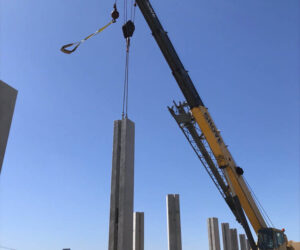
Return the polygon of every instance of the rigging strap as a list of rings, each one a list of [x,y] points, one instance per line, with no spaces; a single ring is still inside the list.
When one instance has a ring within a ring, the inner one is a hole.
[[[86,37],[80,41],[73,43],[67,44],[63,46],[62,46],[61,50],[63,53],[70,54],[74,52],[81,44],[87,40],[103,31],[105,29],[113,23],[117,22],[114,19],[107,24],[101,28],[99,29],[95,32]],[[73,47],[71,46],[76,46],[72,49],[66,49],[71,47]]]
[[[113,23],[117,22],[116,21],[119,17],[119,13],[117,9],[117,5],[116,4],[117,0],[116,0],[113,6],[113,10],[111,13],[112,20],[107,24],[101,28],[99,29],[95,32],[86,37],[80,41],[73,43],[67,44],[63,46],[62,46],[61,50],[63,53],[70,54],[74,52],[81,44],[87,40],[103,31],[105,29]],[[66,49],[71,47],[74,46],[73,49]]]

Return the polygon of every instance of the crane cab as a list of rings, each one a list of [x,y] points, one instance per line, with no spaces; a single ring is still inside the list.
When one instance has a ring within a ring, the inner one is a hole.
[[[283,231],[273,228],[263,228],[258,231],[258,246],[260,250],[287,250],[287,238]]]

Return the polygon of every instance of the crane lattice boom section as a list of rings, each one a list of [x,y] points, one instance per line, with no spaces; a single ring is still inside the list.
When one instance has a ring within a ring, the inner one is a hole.
[[[189,105],[185,102],[178,105],[174,102],[174,106],[169,107],[169,111],[177,123],[179,127],[192,147],[205,169],[208,173],[211,178],[224,199],[225,199],[228,194],[228,185],[226,180],[221,170],[217,167],[215,159],[205,139],[200,130],[189,111]]]

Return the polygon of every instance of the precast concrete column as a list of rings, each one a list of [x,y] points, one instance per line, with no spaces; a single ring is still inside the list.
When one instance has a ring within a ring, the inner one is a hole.
[[[230,232],[229,223],[221,223],[222,234],[223,244],[223,250],[231,250],[231,236]]]
[[[218,219],[216,218],[208,218],[207,222],[208,230],[209,246],[209,250],[220,250],[220,243],[219,230]]]
[[[181,231],[180,212],[179,195],[177,194],[168,194],[167,197],[167,212],[168,232],[168,249],[171,250],[182,250]]]
[[[247,250],[246,245],[246,238],[244,234],[239,234],[240,248],[240,250]]]
[[[144,213],[140,212],[135,212],[133,216],[133,250],[144,250]]]
[[[248,239],[246,239],[246,250],[250,250],[250,244]]]
[[[239,250],[238,242],[237,229],[230,229],[231,239],[231,244],[232,250]]]
[[[113,151],[112,165],[111,188],[110,211],[109,238],[108,250],[133,250],[133,212],[134,190],[134,143],[135,127],[133,122],[126,118],[127,119],[118,120],[114,122]]]
[[[16,101],[17,94],[17,90],[16,90],[8,85],[4,82],[0,80],[0,173],[1,175],[2,166],[6,149],[10,129],[13,115]]]

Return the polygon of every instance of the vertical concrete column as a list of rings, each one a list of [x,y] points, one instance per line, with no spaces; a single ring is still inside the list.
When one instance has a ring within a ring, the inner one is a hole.
[[[231,244],[232,250],[239,250],[238,242],[237,229],[230,229],[231,239]]]
[[[110,211],[109,238],[109,243],[108,250],[133,250],[133,210],[134,188],[134,143],[135,127],[133,122],[128,119],[124,119],[122,120],[118,120],[114,122],[113,152],[112,165],[111,188]]]
[[[208,230],[209,246],[209,250],[220,250],[220,241],[219,232],[218,219],[216,218],[208,218],[207,222]]]
[[[144,250],[144,213],[140,212],[135,212],[133,216],[133,250]]]
[[[246,250],[250,250],[250,244],[248,239],[246,239]]]
[[[168,194],[167,197],[167,212],[168,232],[168,249],[171,250],[182,250],[181,231],[180,212],[179,195],[177,194]]]
[[[246,245],[246,238],[244,234],[239,234],[240,248],[240,250],[247,250]]]
[[[17,90],[16,90],[0,80],[0,173],[1,175],[2,166],[6,149],[8,138],[12,120],[17,94]]]
[[[231,236],[229,227],[229,223],[221,223],[222,234],[223,242],[223,250],[231,250],[231,239],[230,235]]]

